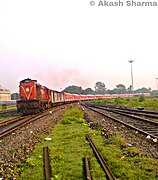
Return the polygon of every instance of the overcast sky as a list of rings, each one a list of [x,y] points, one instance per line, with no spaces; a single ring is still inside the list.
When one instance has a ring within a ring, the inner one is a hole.
[[[156,77],[158,77],[158,27],[157,23],[158,13],[158,7],[138,7],[128,6],[116,7],[98,6],[99,1],[95,0],[95,6],[90,6],[90,0],[0,0],[0,85],[9,89],[13,92],[18,92],[19,81],[29,77],[50,88],[57,90],[63,89],[69,85],[75,85],[82,86],[83,89],[89,87],[93,89],[96,82],[100,81],[105,83],[107,89],[114,89],[119,84],[123,84],[128,88],[131,83],[131,77],[129,60],[134,60],[133,67],[134,89],[144,87],[156,89]]]

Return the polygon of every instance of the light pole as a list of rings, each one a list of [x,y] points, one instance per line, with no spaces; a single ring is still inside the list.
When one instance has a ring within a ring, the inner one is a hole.
[[[158,80],[157,82],[158,78],[154,78],[156,79],[156,85],[158,91]]]
[[[133,75],[132,64],[134,61],[135,60],[130,60],[128,61],[131,65],[131,77],[132,87],[132,91],[134,91],[133,80]]]

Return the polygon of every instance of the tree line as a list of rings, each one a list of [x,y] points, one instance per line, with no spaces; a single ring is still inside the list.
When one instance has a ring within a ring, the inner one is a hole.
[[[124,87],[126,86],[122,84],[115,85],[117,86],[115,88],[111,90],[106,88],[105,83],[101,82],[96,82],[94,89],[93,91],[91,88],[82,89],[82,87],[80,86],[76,86],[74,85],[66,87],[62,92],[72,93],[77,94],[125,94],[129,93],[127,94],[138,93],[150,93],[154,95],[158,95],[158,90],[152,90],[150,87],[148,88],[143,87],[134,91],[132,90],[132,86],[131,86],[128,88]]]

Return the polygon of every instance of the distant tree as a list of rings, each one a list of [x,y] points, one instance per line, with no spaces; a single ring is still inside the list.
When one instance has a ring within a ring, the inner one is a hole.
[[[105,84],[101,82],[97,82],[95,85],[95,92],[98,94],[105,94],[106,92]]]
[[[130,85],[127,89],[127,93],[133,93],[132,89],[132,85]]]
[[[117,88],[115,88],[111,91],[114,93],[111,94],[118,94],[118,92]]]
[[[144,87],[136,90],[135,89],[135,93],[150,93],[150,90]]]
[[[94,94],[95,93],[91,88],[87,88],[87,89],[81,91],[81,94]]]
[[[77,94],[81,94],[82,88],[82,87],[77,86],[73,85],[71,86],[69,86],[64,89],[63,92],[72,93]]]
[[[148,90],[151,92],[152,90],[149,86]]]
[[[151,93],[151,95],[156,96],[158,96],[158,90],[152,90]]]
[[[119,94],[126,94],[127,92],[125,85],[121,84],[117,84],[119,85],[116,85],[118,95]]]
[[[107,94],[114,94],[113,91],[113,90],[108,89],[107,92]]]
[[[107,94],[118,94],[118,92],[116,88],[115,88],[112,90],[108,89],[107,92]]]

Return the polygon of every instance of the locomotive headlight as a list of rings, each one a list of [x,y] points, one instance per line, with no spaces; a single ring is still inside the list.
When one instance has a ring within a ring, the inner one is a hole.
[[[29,88],[26,88],[26,92],[29,92]]]

